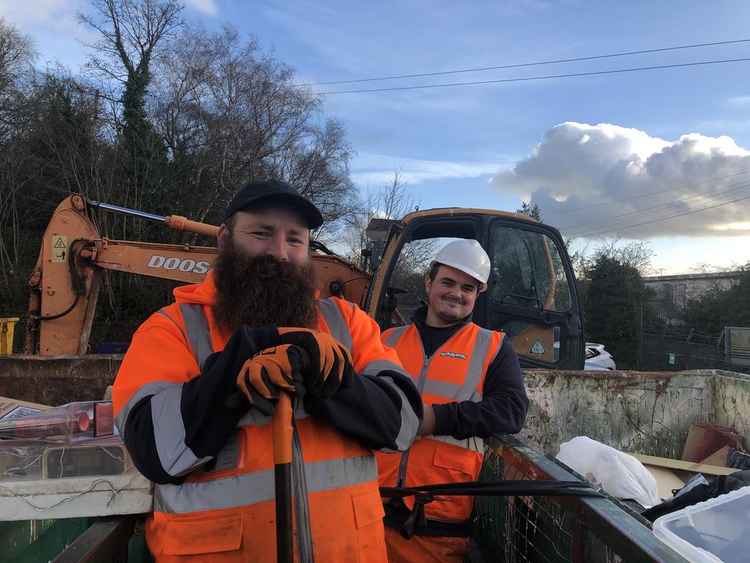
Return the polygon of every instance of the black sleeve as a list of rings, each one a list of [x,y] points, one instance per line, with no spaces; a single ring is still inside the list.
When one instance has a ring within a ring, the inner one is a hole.
[[[374,450],[385,449],[402,451],[409,447],[415,436],[422,417],[422,402],[419,394],[411,379],[407,376],[394,370],[384,370],[375,375],[352,375],[346,378],[335,395],[331,398],[318,400],[308,397],[305,403],[306,408],[311,414],[323,417],[339,431],[360,441],[364,446]]]
[[[202,374],[183,384],[179,406],[185,434],[184,445],[190,449],[197,458],[214,457],[225,445],[236,429],[236,425],[250,406],[241,394],[237,395],[236,377],[245,361],[258,351],[274,345],[277,340],[277,333],[274,327],[239,331],[232,336],[223,351],[215,353],[207,358]],[[161,464],[155,438],[151,405],[151,396],[147,396],[132,408],[125,423],[124,442],[138,470],[149,479],[157,483],[180,483],[185,478],[170,475]],[[229,400],[230,395],[237,400]]]
[[[142,398],[131,410],[127,418],[123,439],[134,464],[140,473],[153,482],[161,484],[180,484],[185,477],[174,477],[168,474],[161,465],[156,447],[150,401],[151,397]]]
[[[518,433],[522,428],[528,408],[528,400],[518,359],[509,338],[505,337],[500,350],[488,369],[484,384],[482,401],[478,402],[467,401],[433,405],[436,420],[435,435],[450,435],[457,439],[463,439],[474,437],[486,438],[495,434],[507,434]]]

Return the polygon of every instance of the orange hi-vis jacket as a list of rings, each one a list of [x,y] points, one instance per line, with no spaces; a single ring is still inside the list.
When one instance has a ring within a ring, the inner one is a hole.
[[[500,350],[504,335],[499,332],[487,330],[469,322],[453,335],[429,357],[426,357],[418,329],[413,323],[385,331],[382,336],[384,343],[396,349],[403,365],[415,381],[424,403],[433,404],[467,401],[481,402],[483,385],[489,366]],[[472,481],[478,478],[482,466],[484,446],[483,439],[476,437],[460,440],[449,436],[430,436],[418,438],[409,450],[401,454],[377,454],[380,486],[409,486]],[[464,522],[470,518],[473,505],[472,496],[437,498],[425,506],[425,514],[428,519],[449,522]]]
[[[251,408],[240,421],[232,438],[213,460],[199,459],[185,443],[185,432],[180,405],[182,385],[201,374],[203,363],[212,352],[222,350],[230,337],[216,326],[211,309],[216,290],[211,272],[203,283],[175,289],[176,302],[151,316],[137,331],[114,384],[113,398],[117,427],[123,434],[131,409],[150,396],[153,433],[160,463],[171,475],[188,477],[180,483],[154,484],[154,509],[146,524],[147,542],[157,561],[272,562],[276,560],[273,452],[270,418]],[[295,477],[295,488],[303,480],[308,490],[294,488],[296,510],[299,515],[300,498],[307,498],[315,560],[322,562],[347,561],[386,562],[386,551],[374,453],[318,417],[309,416],[300,405],[294,412],[304,461],[304,478]],[[395,352],[381,345],[378,326],[357,306],[341,299],[331,298],[318,301],[318,330],[330,333],[351,351],[356,374],[376,374],[386,368],[403,372]],[[405,428],[399,434],[404,450],[416,434],[418,418],[410,409],[401,421]]]

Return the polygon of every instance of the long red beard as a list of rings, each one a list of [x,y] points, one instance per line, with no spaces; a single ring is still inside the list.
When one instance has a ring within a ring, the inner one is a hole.
[[[217,323],[232,333],[244,324],[253,327],[271,326],[286,327],[292,326],[313,328],[317,319],[314,277],[311,265],[298,266],[288,262],[282,262],[271,256],[250,257],[236,248],[231,239],[228,246],[220,253],[214,265],[214,269],[217,297],[213,310]]]

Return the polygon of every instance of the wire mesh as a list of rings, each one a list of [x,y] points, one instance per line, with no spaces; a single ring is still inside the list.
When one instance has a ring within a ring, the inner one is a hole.
[[[484,562],[523,563],[543,563],[590,562],[619,563],[630,559],[618,554],[605,542],[584,526],[576,511],[576,501],[559,497],[538,497],[517,496],[513,497],[477,497],[475,507],[475,539]],[[518,456],[501,456],[496,450],[491,450],[486,454],[481,480],[533,480],[541,478],[530,461]]]

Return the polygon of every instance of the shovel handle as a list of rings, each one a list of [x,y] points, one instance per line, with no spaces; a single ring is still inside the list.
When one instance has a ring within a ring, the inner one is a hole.
[[[293,409],[291,396],[285,392],[281,392],[273,414],[272,422],[273,444],[273,454],[274,464],[291,464],[292,460],[293,422]]]
[[[293,563],[293,523],[292,500],[293,412],[292,399],[289,394],[282,392],[279,397],[272,420],[274,469],[275,485],[276,536],[277,563]]]

